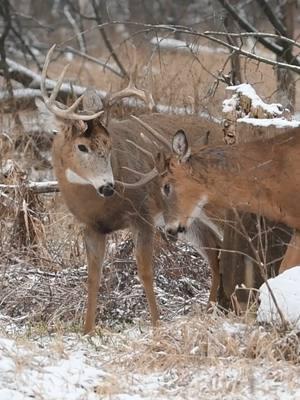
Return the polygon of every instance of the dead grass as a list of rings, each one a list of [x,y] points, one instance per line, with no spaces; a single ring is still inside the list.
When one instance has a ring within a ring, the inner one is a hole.
[[[286,333],[280,333],[272,327],[265,327],[252,323],[245,323],[243,319],[232,315],[225,317],[217,309],[211,314],[204,313],[199,310],[184,317],[179,317],[171,322],[163,323],[154,333],[150,332],[143,335],[139,334],[132,338],[130,331],[127,338],[123,333],[117,336],[109,334],[107,337],[110,343],[116,351],[115,357],[127,370],[144,373],[156,371],[166,371],[175,368],[197,367],[204,364],[208,366],[215,366],[222,360],[245,362],[249,360],[266,361],[273,363],[280,361],[286,361],[298,365],[300,361],[300,340],[299,333],[293,331]]]
[[[51,242],[48,237],[47,245],[48,257],[39,257],[34,260],[21,252],[12,253],[1,265],[2,270],[0,304],[2,314],[12,317],[17,329],[26,326],[29,331],[42,328],[46,331],[54,331],[62,326],[64,330],[70,329],[74,331],[81,330],[85,308],[87,271],[84,266],[85,260],[81,241],[75,235],[75,231],[71,229],[69,238],[59,247],[51,248]],[[144,293],[137,276],[136,265],[132,255],[133,245],[130,237],[115,235],[109,247],[107,256],[104,266],[104,275],[98,298],[98,323],[103,327],[108,326],[121,328],[126,323],[131,323],[141,318],[148,322],[149,318]],[[209,283],[209,271],[197,254],[186,246],[182,245],[182,252],[178,252],[178,248],[173,244],[164,244],[158,236],[156,255],[154,259],[156,272],[157,297],[161,306],[162,318],[170,320],[176,315],[187,313],[192,307],[195,301],[205,306],[207,299]],[[176,266],[173,261],[176,256],[177,260]],[[74,250],[72,254],[70,248]]]

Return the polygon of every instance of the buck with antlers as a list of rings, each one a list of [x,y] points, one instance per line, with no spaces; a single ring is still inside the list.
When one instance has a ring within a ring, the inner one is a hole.
[[[69,209],[79,221],[85,225],[85,239],[88,263],[88,300],[84,332],[89,332],[94,329],[99,284],[107,234],[120,229],[129,228],[134,234],[138,273],[144,287],[151,315],[153,326],[157,323],[159,316],[153,285],[152,257],[154,229],[159,223],[164,207],[158,179],[154,179],[157,174],[152,154],[157,154],[157,145],[140,132],[140,124],[132,118],[122,121],[111,120],[104,124],[102,118],[103,111],[93,112],[93,114],[75,112],[84,96],[80,97],[68,108],[56,100],[66,71],[64,69],[49,98],[46,88],[46,76],[54,46],[48,53],[43,70],[41,88],[44,103],[37,100],[37,105],[43,115],[55,117],[55,123],[59,125],[59,133],[55,136],[53,146],[53,160],[54,168],[62,195]],[[213,274],[213,282],[210,299],[215,301],[219,282],[218,259],[218,248],[221,242],[217,231],[212,230],[198,220],[193,225],[192,241],[200,252],[202,247],[214,249],[206,252]],[[163,131],[165,144],[169,143],[175,125],[179,124],[195,133],[202,129],[209,130],[209,122],[195,118],[150,114],[142,117],[140,121],[151,127]],[[109,105],[123,97],[136,96],[149,104],[149,99],[144,92],[135,88],[131,82],[129,88],[109,97]],[[140,176],[138,181],[132,171],[139,171]],[[203,135],[203,145],[207,135]]]
[[[239,211],[249,212],[264,216],[274,221],[281,222],[296,230],[280,268],[280,272],[299,263],[300,238],[298,232],[300,228],[300,166],[299,162],[300,144],[300,128],[295,128],[288,132],[269,139],[231,146],[225,145],[215,147],[199,145],[192,148],[189,144],[190,139],[183,130],[179,130],[173,138],[172,145],[173,155],[164,161],[165,174],[162,180],[161,189],[165,201],[173,211],[169,217],[167,229],[173,232],[181,232],[187,230],[195,218],[204,212],[204,205],[211,205],[221,209],[235,208]],[[155,136],[159,139],[158,132]]]

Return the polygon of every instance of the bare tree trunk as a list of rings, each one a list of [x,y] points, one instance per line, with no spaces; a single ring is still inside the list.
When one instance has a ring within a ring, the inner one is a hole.
[[[287,69],[278,68],[276,71],[277,75],[277,99],[283,106],[288,108],[293,114],[295,105],[295,83],[294,76],[293,72]],[[288,38],[293,38],[294,32],[294,18],[296,14],[296,0],[287,0],[285,1],[279,1],[279,10],[278,17],[280,21],[285,28],[285,33]],[[286,62],[293,58],[292,47],[287,47],[285,42],[279,40],[278,44],[283,47],[284,51],[282,56],[277,56],[277,62]]]
[[[10,79],[9,68],[7,63],[6,54],[5,42],[10,32],[12,25],[11,20],[10,5],[9,0],[3,0],[0,4],[0,18],[2,21],[1,26],[2,24],[2,31],[0,31],[0,71],[3,71],[2,75],[4,76],[6,83],[7,90],[13,102],[13,89],[12,84]]]
[[[242,82],[241,69],[239,53],[238,55],[236,52],[232,52],[230,62],[231,60],[231,80],[234,85],[238,84]],[[230,13],[226,12],[226,15],[224,20],[224,24],[226,31],[231,33],[236,32],[238,32],[238,30],[234,19]],[[239,39],[235,37],[232,37],[228,36],[227,39],[228,43],[235,46],[239,47]],[[231,0],[232,6],[236,6],[239,1],[240,0]]]
[[[238,250],[242,251],[243,243],[242,238],[237,235],[235,216],[233,210],[227,211],[225,219],[223,246],[222,247],[225,251],[220,254],[220,288],[218,297],[218,301],[221,306],[227,309],[230,305],[230,297],[233,292],[236,285],[241,283],[238,278],[242,276],[240,271],[241,267],[242,257],[236,252],[228,252],[225,250]],[[231,84],[241,83],[242,81],[239,55],[232,52],[230,61],[231,63]],[[229,32],[234,32],[234,26],[235,22],[231,15],[227,12],[224,21],[225,29]],[[238,38],[234,38],[227,36],[228,43],[237,45]],[[238,3],[234,0],[233,3]],[[232,224],[227,222],[232,221]]]

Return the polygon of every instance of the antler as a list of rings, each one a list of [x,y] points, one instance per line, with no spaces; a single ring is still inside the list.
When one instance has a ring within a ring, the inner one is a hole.
[[[62,72],[49,98],[46,88],[46,80],[47,72],[51,59],[53,53],[56,46],[55,43],[50,49],[47,54],[43,68],[42,72],[41,83],[41,90],[43,99],[47,108],[57,116],[67,119],[74,120],[81,120],[85,121],[93,119],[100,116],[104,111],[102,110],[98,112],[91,115],[77,114],[75,111],[84,97],[83,93],[70,107],[66,108],[64,104],[58,102],[56,99],[62,84],[65,75],[68,68],[69,68],[69,64],[64,67]],[[58,106],[62,106],[62,108]]]
[[[117,180],[115,180],[115,182],[120,184],[126,188],[131,189],[140,187],[148,183],[158,176],[159,176],[159,174],[155,166],[150,172],[144,174],[134,170],[127,167],[123,167],[123,169],[125,169],[129,171],[142,176],[142,178],[136,182],[132,183],[125,182]]]
[[[125,97],[136,97],[143,101],[148,107],[151,112],[155,105],[153,98],[151,93],[137,88],[135,84],[137,67],[137,61],[136,48],[132,45],[134,49],[133,59],[131,71],[129,73],[129,82],[126,88],[119,91],[114,94],[108,95],[106,101],[107,106],[111,107],[117,101]]]
[[[136,182],[132,183],[129,183],[117,180],[115,182],[120,184],[129,189],[136,188],[144,185],[148,183],[158,176],[159,176],[159,173],[155,165],[155,161],[152,153],[150,152],[138,145],[134,142],[130,140],[127,140],[127,142],[139,149],[142,152],[149,157],[152,158],[154,165],[153,169],[146,173],[142,173],[128,167],[121,167],[142,177],[141,179]]]
[[[136,121],[151,133],[154,137],[156,139],[167,147],[171,152],[173,151],[172,148],[171,143],[163,136],[157,131],[148,124],[136,116],[132,115],[129,117],[133,119]]]

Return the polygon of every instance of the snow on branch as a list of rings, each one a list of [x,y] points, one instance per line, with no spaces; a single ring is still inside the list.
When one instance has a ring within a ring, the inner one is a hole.
[[[17,80],[25,86],[29,87],[29,89],[39,89],[41,81],[41,75],[32,71],[20,64],[12,60],[8,59],[7,62],[9,66],[9,71],[12,78]],[[79,96],[86,90],[86,87],[78,85],[70,85],[70,83],[63,83],[61,86],[60,92],[68,94],[75,94]],[[51,79],[46,79],[46,89],[53,89],[57,82]],[[107,92],[99,91],[101,96],[105,96]]]
[[[257,94],[254,88],[249,84],[244,83],[239,85],[227,87],[227,90],[235,93],[231,98],[223,101],[223,112],[225,113],[235,111],[237,112],[239,118],[243,117],[264,118],[275,118],[283,116],[283,108],[281,104],[268,104],[263,101]]]
[[[193,54],[202,53],[228,53],[227,49],[206,46],[200,45],[196,43],[189,43],[185,41],[167,37],[162,37],[158,36],[154,37],[150,40],[150,45],[157,47],[162,50],[166,50],[184,52],[192,52]]]
[[[224,138],[226,143],[231,144],[235,143],[238,139],[238,134],[237,125],[239,123],[245,123],[253,126],[260,127],[291,128],[300,127],[300,122],[292,118],[289,109],[284,109],[282,105],[277,103],[269,104],[265,103],[257,94],[254,88],[249,84],[242,84],[240,85],[227,87],[227,91],[235,93],[231,97],[223,101],[223,111],[224,119],[223,123],[224,129]]]

